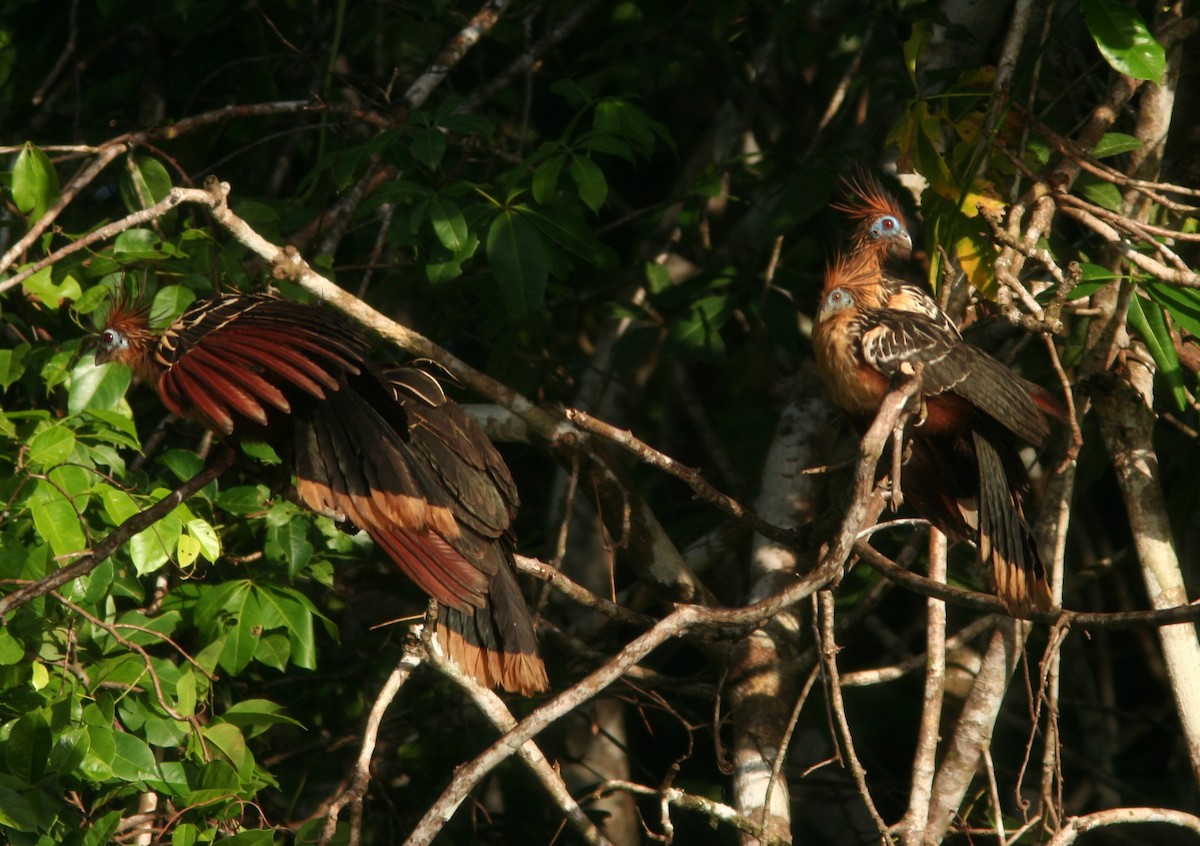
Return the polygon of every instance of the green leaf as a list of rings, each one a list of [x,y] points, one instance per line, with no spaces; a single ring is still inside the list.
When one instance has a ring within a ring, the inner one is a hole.
[[[291,662],[305,669],[316,669],[316,654],[313,619],[318,613],[308,598],[294,589],[264,586],[261,590],[261,600],[265,605],[268,601],[274,604],[276,612],[282,617],[291,647]]]
[[[170,285],[159,289],[156,293],[152,302],[149,314],[152,324],[164,328],[176,319],[196,298],[195,291],[183,285]]]
[[[206,740],[222,752],[238,772],[241,778],[247,778],[253,766],[253,759],[246,746],[244,736],[238,727],[229,723],[217,723],[203,728],[202,733]]]
[[[508,315],[515,318],[524,318],[542,309],[549,268],[549,257],[544,239],[524,216],[512,210],[502,211],[490,225],[487,238],[487,254]]]
[[[38,828],[38,816],[34,806],[24,795],[13,790],[6,786],[0,785],[0,827],[22,832],[35,832]]]
[[[432,197],[427,205],[429,216],[435,233],[441,243],[449,250],[457,252],[465,248],[470,238],[466,220],[462,212],[454,202],[443,197]]]
[[[303,519],[294,519],[282,524],[271,526],[267,532],[264,552],[269,560],[286,563],[290,578],[295,578],[313,557],[314,547],[307,539],[308,521]]]
[[[36,297],[49,308],[53,310],[58,308],[64,302],[73,302],[81,297],[82,291],[78,281],[73,275],[68,274],[64,276],[61,281],[56,283],[54,279],[54,268],[46,267],[24,280],[22,284],[23,288],[32,295]]]
[[[27,217],[30,223],[36,222],[59,197],[60,182],[53,164],[45,153],[27,141],[14,164],[12,175],[12,195],[19,211]]]
[[[26,368],[25,363],[31,348],[28,343],[20,343],[13,347],[0,349],[0,387],[6,390],[24,374]]]
[[[133,159],[132,166],[127,169],[126,176],[121,185],[122,198],[129,212],[136,212],[153,205],[166,197],[172,188],[171,178],[165,167],[155,158],[140,156]]]
[[[180,449],[172,449],[163,454],[161,461],[179,481],[185,481],[191,479],[203,470],[204,460],[190,450]]]
[[[220,555],[221,547],[219,535],[210,523],[200,518],[196,518],[186,522],[186,530],[199,546],[199,552],[209,563],[214,563]]]
[[[39,479],[29,500],[29,507],[36,528],[39,534],[49,545],[55,556],[59,556],[77,552],[85,548],[87,543],[79,518],[71,502],[54,486]]]
[[[300,722],[283,714],[283,706],[269,700],[261,699],[248,699],[232,704],[221,716],[221,720],[240,727],[247,737],[255,737],[274,725],[283,724],[302,727]]]
[[[1161,79],[1165,66],[1165,50],[1153,37],[1141,16],[1134,7],[1118,0],[1081,0],[1087,26],[1103,58],[1118,72],[1134,78],[1156,82]]]
[[[21,716],[12,726],[2,747],[4,759],[7,765],[7,771],[31,783],[35,783],[43,777],[52,748],[53,738],[46,716],[40,711],[32,711]]]
[[[1182,376],[1182,372],[1178,356],[1161,308],[1145,301],[1136,295],[1130,298],[1128,321],[1142,339],[1171,390],[1177,409],[1181,411],[1187,408],[1188,399]]]
[[[243,485],[222,490],[217,496],[216,501],[217,506],[224,511],[237,516],[245,516],[265,509],[267,495],[265,489],[259,486]]]
[[[702,299],[693,304],[687,317],[674,323],[670,332],[671,340],[695,354],[704,353],[712,355],[720,355],[724,350],[724,344],[719,331],[729,317],[729,298],[724,295],[714,295]]]
[[[93,358],[89,357],[78,364],[72,372],[68,394],[68,411],[72,414],[79,414],[86,410],[97,410],[110,411],[116,409],[122,401],[131,381],[131,370],[127,367],[112,367],[105,365],[96,365]]]
[[[520,205],[515,208],[534,224],[543,235],[575,255],[602,269],[613,270],[619,266],[619,260],[615,251],[601,242],[583,220],[566,212],[550,212],[535,207]]]
[[[1104,135],[1091,151],[1093,157],[1100,159],[1139,149],[1145,145],[1139,138],[1123,133],[1111,132]]]
[[[28,457],[30,461],[44,467],[55,465],[67,460],[75,448],[76,440],[73,431],[63,425],[43,429],[30,440]]]
[[[581,199],[594,213],[598,213],[603,205],[608,193],[608,187],[606,179],[602,171],[596,163],[586,156],[572,156],[570,161],[569,170],[579,189]]]
[[[1182,288],[1159,282],[1148,282],[1141,286],[1157,304],[1165,308],[1176,322],[1194,336],[1200,339],[1200,290]]]
[[[113,242],[113,255],[120,260],[126,261],[149,260],[156,260],[170,257],[178,253],[168,243],[163,241],[157,233],[150,229],[134,228],[120,233]]]
[[[0,629],[0,666],[16,664],[25,658],[25,647],[13,634],[10,627],[6,626]]]
[[[182,529],[182,523],[179,518],[173,515],[169,515],[135,535],[130,541],[130,555],[138,575],[144,575],[156,571],[169,562],[171,553],[176,550]],[[157,492],[157,496],[165,495],[165,492]]]
[[[442,132],[436,129],[428,128],[417,128],[412,131],[410,149],[414,158],[432,170],[436,170],[446,150],[447,142]]]
[[[83,763],[90,746],[88,731],[86,727],[80,726],[72,726],[62,731],[57,737],[49,757],[49,765],[51,770],[60,776],[72,774]]]
[[[125,732],[115,732],[113,736],[114,746],[114,755],[111,763],[114,775],[123,780],[133,782],[155,777],[157,773],[157,765],[152,750],[144,741]]]
[[[532,182],[532,191],[534,199],[539,203],[547,205],[552,204],[558,197],[558,179],[568,158],[563,154],[557,154],[543,161],[535,170]]]

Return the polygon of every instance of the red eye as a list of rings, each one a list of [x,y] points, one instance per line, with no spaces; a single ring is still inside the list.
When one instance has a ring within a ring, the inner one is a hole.
[[[895,228],[896,224],[895,220],[889,217],[890,218],[884,218],[881,222],[881,224],[885,230],[891,230]]]
[[[114,338],[112,330],[106,330],[101,334],[101,339],[104,344],[109,344],[113,343]]]

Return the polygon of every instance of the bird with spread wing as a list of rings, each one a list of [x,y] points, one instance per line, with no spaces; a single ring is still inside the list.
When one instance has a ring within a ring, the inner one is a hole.
[[[509,469],[476,422],[447,397],[435,376],[415,365],[384,370],[368,360],[369,343],[349,323],[330,310],[262,294],[235,294],[197,300],[161,334],[150,329],[147,310],[118,299],[100,334],[97,363],[122,362],[153,386],[170,412],[195,420],[228,441],[264,441],[291,464],[300,500],[312,510],[350,522],[365,532],[439,607],[435,637],[450,658],[482,684],[530,695],[548,687],[544,664],[538,655],[533,623],[515,576],[511,527],[519,503]]]

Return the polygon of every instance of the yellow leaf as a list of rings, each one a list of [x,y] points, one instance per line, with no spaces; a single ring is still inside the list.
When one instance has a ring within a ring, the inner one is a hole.
[[[971,285],[986,293],[990,293],[994,288],[994,267],[995,253],[990,243],[982,242],[977,236],[969,235],[957,240],[954,249],[954,256]]]

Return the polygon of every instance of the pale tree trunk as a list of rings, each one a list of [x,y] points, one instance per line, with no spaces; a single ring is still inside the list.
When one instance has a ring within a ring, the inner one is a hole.
[[[1127,370],[1109,392],[1095,398],[1103,435],[1123,496],[1148,596],[1154,608],[1165,608],[1189,602],[1173,540],[1154,446],[1153,373],[1148,364],[1130,358]],[[1200,785],[1200,647],[1194,623],[1159,627],[1158,631],[1168,674],[1195,775]],[[1168,65],[1160,84],[1145,83],[1140,96],[1136,134],[1144,146],[1130,154],[1129,175],[1142,180],[1157,180],[1173,112],[1183,53],[1183,42],[1176,40],[1168,51]],[[1145,221],[1151,210],[1151,202],[1139,192],[1130,191],[1126,197],[1126,213],[1133,220]],[[1178,6],[1159,15],[1158,28],[1180,23],[1182,9]]]
[[[780,755],[785,755],[784,740],[799,687],[795,678],[796,662],[785,660],[795,655],[801,616],[794,608],[775,617],[770,625],[757,630],[737,644],[731,658],[726,692],[732,725],[733,805],[742,814],[762,825],[766,837],[791,843],[790,795]],[[757,514],[777,526],[795,527],[811,514],[819,476],[805,474],[803,469],[823,463],[829,437],[829,425],[837,413],[828,402],[811,390],[785,407],[764,464],[760,493],[755,504]],[[747,602],[759,601],[784,586],[797,570],[796,549],[756,536],[752,551]],[[744,832],[740,840],[748,846],[761,841]]]

